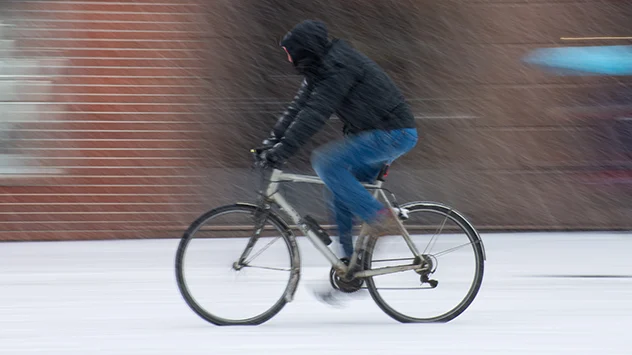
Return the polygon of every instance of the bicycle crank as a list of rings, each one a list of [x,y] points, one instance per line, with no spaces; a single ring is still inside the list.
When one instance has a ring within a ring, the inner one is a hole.
[[[357,291],[361,289],[364,282],[363,278],[355,278],[348,280],[343,277],[339,276],[339,273],[332,267],[330,270],[330,282],[332,287],[345,293],[352,293]]]

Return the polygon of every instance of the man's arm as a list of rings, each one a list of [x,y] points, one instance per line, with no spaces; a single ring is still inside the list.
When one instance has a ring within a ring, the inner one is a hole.
[[[304,105],[310,95],[313,86],[308,84],[307,80],[303,80],[299,89],[293,100],[277,121],[270,133],[270,137],[265,140],[263,145],[273,145],[279,142],[284,135],[287,129],[292,123]]]
[[[293,154],[317,132],[323,127],[325,123],[340,105],[344,99],[347,93],[355,83],[355,76],[354,71],[340,66],[333,67],[327,77],[315,83],[314,87],[303,107],[292,122],[285,131],[280,143],[275,149],[279,157],[286,159]]]

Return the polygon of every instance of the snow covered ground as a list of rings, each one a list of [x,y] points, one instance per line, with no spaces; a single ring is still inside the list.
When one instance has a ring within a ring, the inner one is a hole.
[[[34,243],[0,243],[0,354],[131,354],[188,354],[385,354],[557,354],[632,354],[632,233],[548,233],[544,234],[482,234],[487,251],[486,273],[480,293],[469,309],[452,323],[426,325],[397,323],[381,311],[368,295],[353,300],[343,309],[331,308],[316,301],[306,286],[323,281],[328,271],[326,261],[302,240],[300,244],[303,259],[304,275],[295,301],[289,304],[270,322],[258,327],[216,327],[198,317],[187,306],[177,290],[173,266],[178,240],[150,240]]]

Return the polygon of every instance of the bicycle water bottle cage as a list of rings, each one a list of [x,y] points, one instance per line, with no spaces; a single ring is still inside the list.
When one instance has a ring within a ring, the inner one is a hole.
[[[314,232],[323,243],[328,246],[332,243],[332,241],[330,237],[326,231],[320,227],[320,226],[314,218],[308,215],[307,215],[303,217],[303,222],[308,226],[310,230]]]

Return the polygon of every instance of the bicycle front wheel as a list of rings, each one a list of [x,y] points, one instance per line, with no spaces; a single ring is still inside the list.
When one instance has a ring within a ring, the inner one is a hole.
[[[410,235],[410,241],[427,262],[427,270],[415,270],[370,277],[366,279],[367,286],[372,297],[378,306],[387,314],[398,321],[406,323],[418,323],[449,322],[464,312],[473,301],[480,289],[483,277],[485,255],[482,242],[475,230],[465,218],[449,207],[432,203],[416,202],[401,206],[409,211],[409,218],[405,220],[404,225]],[[368,245],[364,257],[364,265],[365,269],[412,264],[415,259],[410,247],[401,236],[387,236],[371,240]]]
[[[238,204],[217,208],[201,216],[190,226],[181,239],[176,256],[176,276],[179,289],[186,302],[193,311],[208,322],[218,325],[256,325],[266,322],[279,312],[292,297],[296,289],[299,277],[299,256],[295,238],[287,226],[277,215],[263,211],[254,205]]]

